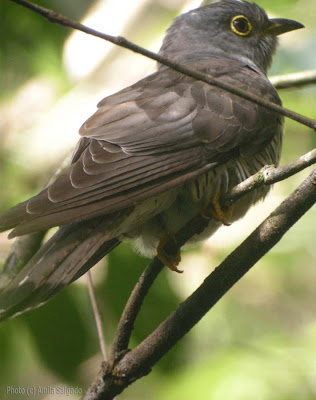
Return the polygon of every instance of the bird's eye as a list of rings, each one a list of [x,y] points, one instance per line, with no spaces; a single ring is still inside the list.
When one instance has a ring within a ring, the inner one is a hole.
[[[249,35],[252,30],[252,26],[248,18],[242,15],[238,15],[234,17],[233,17],[231,21],[231,30],[235,33],[242,36],[246,36]]]

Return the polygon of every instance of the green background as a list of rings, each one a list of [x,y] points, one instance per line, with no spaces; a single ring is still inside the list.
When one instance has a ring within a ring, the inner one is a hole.
[[[259,262],[170,353],[155,366],[151,374],[132,385],[118,398],[128,400],[146,398],[157,400],[190,399],[194,398],[216,400],[316,400],[316,320],[315,291],[316,282],[315,209],[300,220],[297,224],[273,250]],[[34,167],[23,164],[21,145],[23,135],[32,130],[32,124],[20,127],[17,123],[22,118],[17,103],[25,86],[35,79],[50,83],[53,94],[52,106],[73,91],[80,83],[67,74],[63,60],[64,43],[70,31],[6,0],[0,2],[0,212],[38,191],[65,155],[60,153],[54,163]],[[101,360],[85,280],[64,290],[44,307],[0,324],[0,399],[55,399],[63,397],[48,395],[14,395],[7,393],[7,387],[20,388],[34,387],[48,390],[57,386],[86,389],[98,371]],[[189,249],[183,255],[185,272],[180,276],[169,271],[163,271],[152,288],[136,323],[131,345],[136,345],[160,323],[247,234],[241,230],[239,240],[228,240],[220,246],[209,244]],[[134,254],[129,245],[122,245],[110,254],[105,262],[95,267],[96,290],[102,312],[107,343],[111,343],[116,325],[128,296],[148,261]],[[282,41],[270,74],[280,74],[314,68],[316,63],[315,38],[316,1],[312,0],[263,0],[256,2],[266,9],[270,15],[295,19],[305,24],[307,29],[302,33],[291,33],[290,39]],[[162,33],[180,11],[185,2],[148,1],[124,33],[126,37],[146,47]],[[289,162],[315,147],[315,136],[310,130],[291,121],[287,121],[282,163]],[[316,87],[279,91],[285,106],[316,119]],[[80,20],[95,4],[91,0],[49,0],[38,3],[62,13],[73,19]],[[305,171],[279,184],[273,192],[282,201],[309,172]],[[115,51],[85,79],[92,82],[102,70],[126,55],[126,51]],[[5,233],[0,238],[0,265],[9,249]],[[78,128],[84,119],[82,115],[78,115]],[[106,88],[107,81],[94,83]],[[79,396],[68,396],[64,398],[75,399]],[[143,58],[138,55],[140,66]],[[130,71],[126,64],[126,75]]]

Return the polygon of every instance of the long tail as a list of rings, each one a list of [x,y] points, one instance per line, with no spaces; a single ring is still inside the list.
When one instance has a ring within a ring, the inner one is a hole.
[[[20,271],[0,294],[0,321],[37,307],[44,303],[56,294],[63,288],[81,276],[113,249],[120,244],[119,238],[109,239],[105,233],[103,221],[95,219],[96,220],[85,221],[61,227],[43,246]]]

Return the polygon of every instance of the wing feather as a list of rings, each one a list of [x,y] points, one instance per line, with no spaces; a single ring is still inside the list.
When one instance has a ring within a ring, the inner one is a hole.
[[[69,169],[49,186],[36,196],[10,210],[0,218],[0,231],[16,227],[11,236],[18,235],[118,211],[133,206],[137,203],[196,177],[205,171],[214,168],[241,153],[253,154],[261,150],[272,138],[280,124],[280,117],[249,101],[240,98],[230,93],[162,67],[158,72],[133,85],[101,101],[95,114],[84,123],[80,130],[81,139],[75,152]],[[263,74],[238,61],[227,63],[227,59],[215,58],[211,64],[208,59],[189,66],[220,77],[231,84],[280,104],[279,98]]]

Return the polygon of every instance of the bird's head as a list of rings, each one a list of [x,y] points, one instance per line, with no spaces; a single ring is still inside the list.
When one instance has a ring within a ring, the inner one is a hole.
[[[200,57],[206,57],[216,54],[225,54],[228,58],[248,59],[264,72],[266,72],[271,63],[272,57],[276,49],[278,35],[304,27],[303,25],[295,21],[286,19],[269,19],[265,11],[255,4],[244,0],[222,0],[191,11],[176,18],[168,31],[159,54],[175,59],[180,62],[196,60]]]

